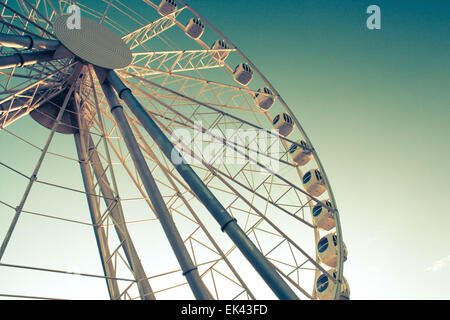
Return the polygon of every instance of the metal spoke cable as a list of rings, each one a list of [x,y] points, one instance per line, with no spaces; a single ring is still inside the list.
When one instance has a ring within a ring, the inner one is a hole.
[[[199,127],[195,125],[195,121],[185,116],[168,105],[155,97],[152,98],[163,106],[182,118],[187,122],[193,124],[193,126],[189,126],[184,123],[184,127],[195,130],[201,133],[207,134],[223,144],[224,146],[228,146],[235,151],[241,152],[238,147],[246,150],[250,153],[255,153],[260,154],[270,159],[275,160],[286,165],[290,166],[295,167],[296,165],[284,160],[276,158],[270,155],[253,149],[248,146],[242,145],[234,141],[228,141],[228,139],[218,136],[211,131],[212,128],[206,129],[203,127],[199,128]],[[128,84],[139,91],[144,91],[138,87],[127,81]],[[149,112],[150,114],[159,116],[165,118],[164,116],[158,114],[153,112]],[[236,135],[238,135],[238,131],[235,131],[232,136],[226,138],[232,138]],[[219,114],[223,116],[225,114],[219,111]],[[221,151],[226,150],[224,147]],[[258,139],[257,135],[254,139]],[[249,144],[252,142],[250,140]],[[269,145],[268,149],[271,147]]]
[[[23,195],[19,205],[16,209],[16,212],[1,245],[0,250],[0,261],[1,261],[10,239],[20,216],[20,214],[31,190],[32,185],[36,181],[39,170],[45,157],[47,151],[51,143],[56,132],[57,125],[62,118],[65,109],[69,101],[69,99],[75,89],[76,85],[78,82],[78,76],[82,70],[79,70],[75,77],[76,81],[74,81],[69,90],[64,100],[63,105],[53,126],[40,157],[30,178],[30,180]]]
[[[243,156],[249,161],[257,165],[269,173],[282,181],[288,185],[294,188],[312,199],[326,208],[330,211],[334,212],[334,209],[326,204],[322,203],[322,201],[311,195],[288,180],[282,177],[278,174],[274,172],[269,168],[262,164],[258,161],[252,158],[244,152],[243,152],[236,147],[232,145],[227,141],[221,138],[222,141],[228,146]],[[193,154],[193,150],[185,146],[181,141],[178,143],[184,145],[184,149],[186,150],[188,154]],[[208,134],[208,131],[203,128],[202,129],[203,132]],[[210,134],[214,136],[211,132]]]
[[[149,85],[157,87],[169,92],[182,98],[191,101],[191,102],[204,107],[213,111],[213,112],[222,114],[256,129],[263,131],[280,139],[295,145],[302,147],[300,144],[283,136],[276,134],[270,130],[260,127],[254,124],[228,113],[211,106],[207,104],[197,100],[175,91],[171,89],[137,75],[132,74],[122,70],[119,70],[119,73],[122,73],[137,79]]]
[[[34,271],[38,271],[54,273],[67,274],[75,275],[79,276],[95,278],[108,279],[114,280],[131,282],[135,282],[137,280],[124,278],[116,277],[109,277],[102,275],[91,274],[85,273],[81,273],[69,271],[60,270],[47,268],[44,268],[29,266],[12,264],[0,263],[0,267],[5,267],[21,269],[25,269]]]

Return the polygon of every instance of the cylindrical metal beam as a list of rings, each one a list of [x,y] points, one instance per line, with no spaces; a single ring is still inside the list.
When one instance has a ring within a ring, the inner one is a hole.
[[[42,51],[27,53],[18,53],[10,55],[0,57],[0,70],[15,67],[21,67],[39,62],[42,62],[54,60],[55,51],[51,50],[45,50],[47,51]]]
[[[114,279],[116,275],[114,266],[110,258],[111,254],[109,248],[105,231],[103,227],[98,223],[101,219],[101,214],[96,200],[95,191],[92,174],[89,169],[86,145],[85,144],[78,131],[74,136],[84,186],[86,191],[86,195],[92,223],[97,244],[104,273],[106,277],[106,281],[109,294],[112,300],[118,300],[120,297],[120,291],[116,280]]]
[[[154,300],[155,298],[153,291],[150,285],[145,272],[130,236],[126,225],[121,204],[115,197],[107,177],[94,143],[90,134],[88,137],[88,145],[89,159],[91,160],[91,164],[106,205],[110,209],[111,213],[110,214],[114,222],[114,225],[120,242],[123,243],[123,249],[127,259],[133,271],[142,300]]]
[[[201,279],[197,268],[194,264],[189,254],[170,214],[155,181],[140,149],[137,141],[127,120],[122,107],[119,102],[110,83],[104,81],[102,88],[109,104],[114,117],[136,168],[156,213],[174,253],[187,280],[196,298],[202,300],[207,300],[212,299],[211,295]]]
[[[56,50],[60,46],[60,42],[56,40],[52,40],[24,35],[24,36],[0,33],[0,46],[12,48],[31,50],[31,49],[44,50]]]
[[[128,106],[165,155],[172,163],[183,178],[188,184],[205,206],[219,224],[222,230],[226,233],[272,290],[280,299],[298,299],[295,293],[286,283],[272,265],[251,241],[245,232],[238,225],[236,219],[232,217],[200,178],[177,151],[175,147],[156,124],[140,103],[134,96],[129,88],[125,86],[123,82],[113,70],[108,70],[106,74],[106,78],[112,85],[118,93],[120,98],[125,101]],[[173,157],[174,151],[178,153],[176,161]]]

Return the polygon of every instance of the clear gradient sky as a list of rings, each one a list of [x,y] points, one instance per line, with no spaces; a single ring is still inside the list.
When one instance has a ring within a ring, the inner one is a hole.
[[[450,1],[411,1],[401,0],[379,1],[293,0],[265,1],[213,1],[191,0],[187,2],[211,22],[245,53],[281,94],[302,124],[319,154],[331,182],[341,215],[344,239],[349,250],[349,257],[343,271],[350,284],[352,299],[450,299],[450,210],[447,203],[450,192],[450,33]],[[367,30],[366,25],[366,8],[373,3],[381,8],[381,30]]]
[[[258,68],[279,92],[300,122],[317,150],[331,183],[341,216],[344,240],[349,251],[343,272],[350,285],[352,299],[450,299],[450,210],[447,204],[450,192],[450,39],[450,1],[434,1],[378,0],[369,1],[329,0],[280,0],[276,1],[250,0],[188,0],[189,4],[231,40]],[[366,26],[366,8],[373,3],[381,7],[381,30],[368,30]],[[8,156],[18,170],[26,160],[15,156],[20,150],[11,144]],[[72,137],[58,135],[56,139],[74,144]],[[86,254],[98,260],[97,251],[93,248]],[[26,235],[27,227],[17,231],[19,236]],[[0,192],[13,187],[2,183]],[[54,178],[62,180],[75,178],[62,175]],[[50,172],[54,161],[45,164]],[[20,199],[13,199],[10,203],[18,203]],[[74,247],[66,250],[85,250]],[[85,195],[78,195],[81,203]],[[80,176],[76,182],[81,185]]]

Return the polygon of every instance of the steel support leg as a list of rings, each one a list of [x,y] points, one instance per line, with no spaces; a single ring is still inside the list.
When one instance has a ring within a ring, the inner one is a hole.
[[[202,280],[196,266],[194,265],[181,237],[170,214],[142,153],[136,139],[126,118],[123,109],[118,100],[110,83],[104,81],[102,88],[110,106],[111,110],[129,151],[135,166],[139,174],[148,196],[152,203],[156,214],[161,224],[180,265],[183,272],[196,298],[203,300],[212,299],[212,297]]]
[[[222,230],[227,234],[273,291],[279,299],[299,299],[289,286],[288,286],[274,267],[250,240],[247,235],[239,226],[236,221],[228,212],[189,165],[184,161],[180,155],[176,162],[172,157],[175,148],[132,93],[113,70],[106,71],[106,78],[116,90],[120,98],[125,101],[130,109],[166,156],[173,164],[179,173],[191,188],[220,225]]]
[[[109,293],[111,299],[116,300],[120,298],[120,291],[116,279],[112,279],[116,277],[115,270],[111,259],[109,259],[111,255],[109,250],[108,243],[105,231],[99,223],[101,220],[101,216],[100,209],[97,203],[92,175],[89,166],[89,160],[87,156],[87,148],[79,132],[74,134],[75,142],[79,160],[84,185],[94,231],[105,276],[108,277],[106,280]]]
[[[98,154],[91,136],[89,134],[88,139],[89,158],[95,175],[106,205],[110,210],[110,214],[114,222],[114,225],[119,239],[121,243],[127,259],[133,271],[142,300],[154,300],[155,298],[153,291],[150,285],[136,250],[129,234],[125,221],[121,204],[119,200],[115,197]]]
[[[42,62],[54,60],[55,51],[51,50],[42,51],[29,53],[18,53],[10,55],[0,57],[0,70],[9,68],[18,67],[22,67],[26,65],[34,64],[38,62]]]

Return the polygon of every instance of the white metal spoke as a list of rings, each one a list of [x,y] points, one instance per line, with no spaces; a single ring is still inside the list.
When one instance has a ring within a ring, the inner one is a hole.
[[[169,29],[175,25],[174,19],[181,13],[184,8],[180,8],[169,16],[165,16],[124,36],[122,38],[125,42],[132,49],[143,45],[154,37],[165,31]]]
[[[40,157],[31,176],[31,178],[23,195],[20,203],[18,207],[16,208],[16,212],[6,235],[2,243],[0,250],[0,261],[3,256],[13,232],[19,218],[21,212],[30,192],[32,185],[36,181],[38,173],[51,142],[55,134],[58,123],[61,119],[63,115],[68,102],[71,95],[76,88],[79,72],[76,75],[76,80],[72,83],[71,87],[66,95],[64,102],[59,112],[49,136],[44,147]]]
[[[191,50],[179,51],[145,52],[133,53],[133,59],[131,65],[123,69],[131,73],[138,72],[143,77],[164,72],[168,73],[217,68],[223,67],[223,62],[214,59],[213,55],[218,53],[234,51],[232,50],[210,50]]]

